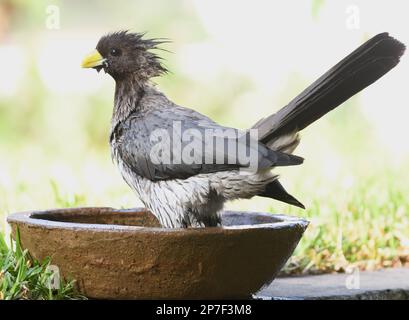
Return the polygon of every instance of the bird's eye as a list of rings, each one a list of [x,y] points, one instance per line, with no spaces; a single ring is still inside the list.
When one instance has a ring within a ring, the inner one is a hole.
[[[117,56],[121,55],[121,50],[116,48],[112,48],[110,51],[110,54],[113,56]]]

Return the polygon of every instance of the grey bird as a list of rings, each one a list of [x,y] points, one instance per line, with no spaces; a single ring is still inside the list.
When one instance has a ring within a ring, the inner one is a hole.
[[[257,122],[250,130],[243,132],[237,129],[222,126],[196,111],[179,106],[171,101],[151,82],[151,78],[163,75],[167,70],[154,50],[167,40],[159,39],[145,39],[143,34],[121,31],[102,36],[94,51],[83,60],[82,67],[103,70],[114,78],[116,85],[110,139],[111,153],[124,179],[150,211],[156,216],[163,227],[167,228],[220,226],[222,209],[226,201],[257,196],[267,197],[303,208],[302,204],[285,190],[272,170],[278,166],[300,165],[304,159],[292,154],[300,141],[299,132],[334,108],[377,80],[397,65],[405,50],[405,45],[385,33],[378,34],[347,56],[277,112]],[[240,161],[237,150],[242,150],[246,156],[251,153],[255,170],[250,170],[250,162]],[[256,137],[249,133],[257,131]]]

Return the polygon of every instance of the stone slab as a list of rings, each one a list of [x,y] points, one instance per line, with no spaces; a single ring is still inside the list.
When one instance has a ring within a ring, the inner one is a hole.
[[[351,273],[288,277],[278,278],[269,286],[256,293],[255,298],[280,300],[278,299],[300,299],[304,300],[317,299],[340,299],[359,300],[384,299],[409,300],[409,268],[393,268],[376,271],[367,272],[361,272],[357,270]]]

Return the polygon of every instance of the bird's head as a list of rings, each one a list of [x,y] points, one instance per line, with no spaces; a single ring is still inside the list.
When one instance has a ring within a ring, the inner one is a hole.
[[[116,80],[118,80],[132,76],[142,82],[147,81],[151,78],[163,74],[168,70],[161,64],[160,58],[150,50],[154,49],[158,49],[158,45],[169,41],[161,39],[143,39],[144,34],[138,33],[131,33],[127,31],[121,31],[119,32],[111,33],[104,36],[100,39],[94,51],[85,57],[82,63],[82,68],[95,68],[98,72],[102,69]]]

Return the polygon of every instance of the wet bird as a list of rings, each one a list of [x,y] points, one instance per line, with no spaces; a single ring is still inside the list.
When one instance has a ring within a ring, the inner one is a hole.
[[[121,31],[102,36],[95,50],[83,60],[82,67],[103,70],[114,78],[116,85],[110,136],[111,153],[124,179],[146,206],[158,219],[163,227],[169,228],[186,227],[208,227],[221,225],[221,213],[224,203],[229,200],[259,196],[271,198],[303,208],[302,204],[285,190],[272,169],[278,166],[300,165],[304,159],[292,154],[300,141],[299,132],[324,115],[381,77],[397,65],[405,50],[403,44],[386,33],[378,34],[347,56],[277,112],[257,122],[250,130],[243,132],[239,130],[222,126],[196,111],[179,106],[171,101],[152,83],[151,79],[168,72],[155,51],[166,39],[145,39],[144,34]],[[239,148],[245,155],[252,154],[251,161],[240,161],[238,153]],[[254,170],[246,170],[252,162]],[[257,135],[249,134],[256,131]]]

